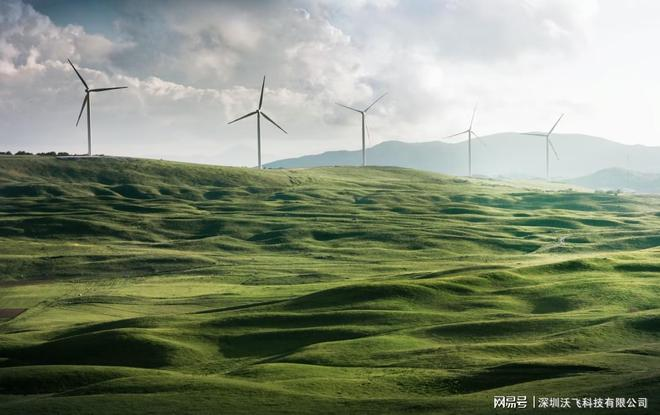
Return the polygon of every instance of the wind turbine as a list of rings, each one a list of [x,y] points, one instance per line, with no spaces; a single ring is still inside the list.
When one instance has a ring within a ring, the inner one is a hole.
[[[522,134],[544,137],[546,138],[546,180],[549,181],[549,151],[551,147],[558,161],[559,159],[558,154],[551,140],[550,141],[550,136],[564,115],[563,113],[562,113],[550,130],[546,133],[524,133]]]
[[[473,136],[478,138],[478,135],[474,132],[472,128],[476,112],[477,106],[475,105],[470,123],[468,129],[458,133],[445,137],[443,138],[450,138],[458,136],[464,134],[468,133],[468,176],[472,177],[472,157],[471,142]]]
[[[69,59],[67,59],[73,69],[83,84],[85,88],[85,95],[79,115],[76,124],[77,127],[78,125],[85,107],[87,108],[87,122],[88,144],[88,151],[87,155],[90,156],[92,155],[91,144],[91,120],[90,97],[90,93],[95,92],[100,92],[118,89],[123,89],[128,87],[124,86],[118,87],[102,88],[90,89],[88,85],[72,63]]]
[[[259,103],[257,110],[256,110],[238,118],[228,123],[231,124],[243,119],[251,116],[257,114],[257,138],[258,144],[258,169],[262,169],[261,156],[261,131],[260,124],[261,116],[263,116],[274,125],[286,134],[288,134],[287,132],[261,110],[263,102],[263,98],[265,82],[265,75],[263,79],[260,96]]]
[[[366,160],[365,137],[366,121],[365,117],[368,110],[372,107],[380,100],[388,94],[386,92],[374,101],[365,109],[361,110],[351,107],[338,103],[336,104],[338,105],[361,114],[362,126],[362,167],[366,166]]]

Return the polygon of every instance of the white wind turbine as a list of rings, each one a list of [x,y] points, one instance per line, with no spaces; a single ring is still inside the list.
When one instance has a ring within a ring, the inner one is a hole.
[[[388,94],[386,92],[374,101],[365,110],[361,110],[351,107],[338,103],[336,104],[338,105],[361,114],[362,126],[362,167],[366,166],[366,158],[365,139],[366,121],[365,117],[368,110],[372,107],[380,100]]]
[[[259,103],[257,110],[256,110],[238,118],[228,123],[231,124],[238,121],[256,114],[257,116],[257,124],[258,158],[258,169],[262,169],[261,156],[261,132],[260,124],[261,116],[265,117],[269,121],[278,128],[286,134],[288,133],[261,110],[263,102],[263,98],[265,82],[265,75],[263,79],[260,96]]]
[[[476,112],[477,106],[475,105],[470,123],[468,129],[458,133],[445,137],[443,138],[450,138],[458,136],[464,134],[468,134],[468,176],[472,177],[472,151],[471,147],[472,137],[479,138],[472,128]],[[483,142],[479,141],[483,144]]]
[[[522,134],[544,137],[546,138],[546,180],[550,181],[549,180],[549,151],[551,147],[558,161],[559,159],[558,154],[550,138],[551,135],[558,124],[564,115],[563,113],[562,113],[550,130],[546,133],[524,133]]]
[[[90,97],[90,93],[95,92],[100,92],[118,89],[123,89],[127,88],[126,86],[118,87],[102,88],[90,89],[88,85],[72,63],[69,59],[67,59],[73,69],[83,84],[85,88],[85,95],[79,115],[76,124],[77,127],[85,107],[87,108],[87,120],[88,150],[87,155],[92,156],[91,139],[91,120]]]

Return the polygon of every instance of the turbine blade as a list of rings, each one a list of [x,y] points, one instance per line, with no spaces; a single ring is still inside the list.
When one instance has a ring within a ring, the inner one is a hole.
[[[269,121],[286,134],[288,134],[286,131],[275,122],[263,112],[261,112],[262,117],[263,116]]]
[[[338,105],[347,109],[360,113],[362,113],[362,111],[345,105],[339,103],[335,103]]]
[[[90,89],[89,92],[100,92],[104,91],[120,89],[125,89],[129,87],[123,86],[121,87],[116,87],[104,88]]]
[[[455,134],[443,137],[443,139],[445,139],[455,137],[469,132],[469,130],[466,130]]]
[[[471,130],[475,116],[477,108],[477,107],[476,103],[475,106],[473,110],[472,119],[471,117],[470,125],[469,129]]]
[[[475,131],[470,129],[469,132],[471,132],[472,136],[477,137],[475,138],[479,138],[479,134],[478,136]]]
[[[488,147],[485,143],[481,138],[479,135],[478,135],[473,131],[472,130],[472,135],[476,138],[479,143],[485,147]]]
[[[479,137],[477,137],[477,138],[476,142],[477,141],[482,145],[487,148],[488,147],[484,141]]]
[[[563,112],[558,119],[548,133],[548,135],[552,134],[553,131],[560,121],[564,115]]]
[[[539,133],[520,133],[518,134],[527,135],[538,136],[542,137],[546,137],[547,134]]]
[[[389,93],[386,92],[378,98],[370,105],[363,111],[366,112],[372,107],[379,101]]]
[[[257,111],[252,111],[254,112],[249,113],[234,120],[228,123],[229,124],[231,124],[248,117],[253,115],[257,113]]]
[[[365,125],[367,136],[368,141],[368,145],[372,145],[373,144],[371,140],[370,129],[369,131],[368,123],[366,117],[365,118]]]
[[[559,157],[557,152],[554,146],[554,145],[551,140],[548,140],[551,148],[553,151],[555,155],[557,160],[559,160]]]
[[[73,64],[70,60],[71,59],[67,59],[71,66],[74,70],[77,75],[87,90],[88,88],[89,90],[88,86],[83,78],[77,70]]]
[[[261,90],[259,104],[258,108],[259,110],[262,108],[263,98],[265,83],[265,76],[264,74]]]
[[[80,120],[86,105],[87,105],[88,100],[89,96],[90,95],[86,94],[78,117],[76,124],[77,127],[78,125]]]

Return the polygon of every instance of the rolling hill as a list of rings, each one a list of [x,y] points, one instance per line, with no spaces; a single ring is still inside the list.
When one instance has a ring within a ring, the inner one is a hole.
[[[468,179],[393,167],[349,167],[262,171],[159,161],[114,158],[60,159],[45,157],[1,157],[0,166],[0,408],[2,414],[49,413],[112,414],[397,413],[492,414],[493,396],[606,397],[649,398],[651,406],[660,391],[660,231],[660,198],[575,191],[569,185]],[[562,413],[583,413],[581,409],[561,409]]]
[[[568,182],[591,189],[602,190],[616,190],[631,191],[639,193],[660,193],[660,174],[646,173],[617,168],[611,168],[598,171],[592,174],[567,181]]]
[[[651,173],[660,173],[660,147],[632,146],[596,137],[576,134],[553,134],[552,139],[559,154],[559,161],[551,153],[551,177],[556,178],[573,178],[588,175],[600,170],[613,167],[626,168],[634,167],[637,171]],[[545,138],[530,136],[515,133],[502,133],[486,136],[473,142],[473,172],[477,175],[496,177],[528,178],[545,177]],[[368,149],[367,154],[368,164],[375,165],[397,166],[454,175],[467,175],[467,142],[451,143],[439,141],[412,143],[397,141],[387,141]],[[320,154],[276,161],[265,166],[272,168],[289,168],[343,165],[357,165],[361,162],[360,151],[334,151]]]

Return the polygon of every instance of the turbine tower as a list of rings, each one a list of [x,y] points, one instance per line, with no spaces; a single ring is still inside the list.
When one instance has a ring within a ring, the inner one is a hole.
[[[351,107],[338,103],[336,104],[338,105],[361,114],[362,126],[362,167],[366,166],[366,158],[365,139],[366,121],[365,117],[368,110],[372,107],[380,100],[388,94],[386,92],[374,101],[365,110],[361,110]]]
[[[102,88],[90,89],[88,85],[72,63],[69,59],[67,59],[73,69],[83,84],[85,88],[85,95],[79,115],[76,124],[77,127],[81,118],[82,114],[86,106],[87,112],[87,125],[88,145],[88,149],[87,156],[92,156],[91,139],[91,120],[90,97],[90,93],[95,92],[100,92],[119,89],[124,89],[128,87],[124,86],[118,87]]]
[[[550,147],[554,153],[558,161],[559,159],[558,154],[550,138],[551,135],[558,124],[564,115],[563,113],[562,113],[550,130],[546,133],[524,133],[522,134],[544,137],[546,138],[546,180],[548,181],[550,180],[549,175],[549,153]]]
[[[243,119],[251,116],[257,114],[257,133],[258,155],[258,169],[262,169],[261,156],[261,131],[260,124],[261,116],[265,117],[269,121],[278,128],[286,134],[288,133],[261,110],[263,102],[263,98],[265,83],[265,75],[263,79],[260,96],[259,103],[257,110],[256,110],[238,118],[228,123],[231,124]]]
[[[472,152],[471,145],[472,137],[478,138],[478,135],[474,132],[472,128],[476,112],[477,106],[475,105],[470,123],[468,129],[458,133],[445,137],[443,138],[450,138],[458,136],[464,134],[468,133],[468,176],[471,177],[472,175]]]

